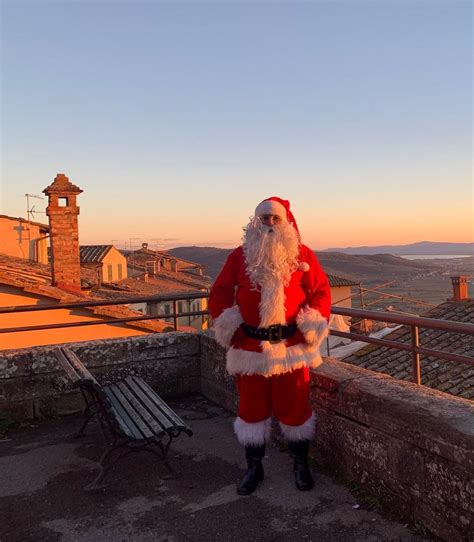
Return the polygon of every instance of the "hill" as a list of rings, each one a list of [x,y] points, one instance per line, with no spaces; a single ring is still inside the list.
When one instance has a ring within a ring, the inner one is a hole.
[[[451,275],[460,274],[474,276],[474,257],[467,258],[410,260],[389,254],[361,255],[353,255],[335,252],[322,251],[316,253],[321,264],[327,273],[360,282],[363,287],[368,289],[391,283],[376,292],[365,291],[364,303],[374,309],[383,310],[390,306],[393,309],[414,314],[421,314],[433,306],[443,302],[452,296]],[[204,265],[207,273],[214,281],[231,250],[209,247],[195,247],[181,247],[169,250],[171,254]],[[358,308],[360,301],[357,292],[353,299],[353,306]],[[398,299],[383,294],[400,295]]]
[[[396,255],[474,255],[474,243],[452,243],[424,241],[416,243],[403,245],[364,246],[340,248],[330,248],[322,252],[337,252],[355,255],[372,255],[384,253]]]
[[[370,256],[356,256],[339,253],[316,252],[318,259],[327,273],[339,276],[366,284],[372,284],[381,280],[387,281],[393,278],[399,278],[432,269],[432,264],[425,261],[412,261],[387,254],[381,254]],[[207,274],[214,280],[220,271],[231,249],[223,249],[211,247],[180,247],[169,250],[168,252],[178,257],[199,263],[205,266]]]

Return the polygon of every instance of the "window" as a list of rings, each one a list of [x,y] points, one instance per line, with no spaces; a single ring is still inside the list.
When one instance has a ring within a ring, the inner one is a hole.
[[[111,264],[109,264],[107,265],[108,277],[108,281],[112,281],[113,277],[113,268]]]
[[[122,279],[122,264],[118,264],[118,278],[119,280]]]
[[[183,303],[182,301],[178,301],[177,305],[178,307],[178,312],[179,314],[183,312]]]
[[[68,206],[68,198],[66,197],[58,197],[58,206],[64,207]]]
[[[164,305],[164,314],[170,314],[170,306],[168,305]]]

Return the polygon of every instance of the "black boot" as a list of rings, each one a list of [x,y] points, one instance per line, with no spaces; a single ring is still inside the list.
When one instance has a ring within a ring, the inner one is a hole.
[[[240,495],[250,495],[257,487],[259,482],[264,479],[264,472],[262,464],[262,460],[265,454],[265,445],[260,446],[245,446],[245,454],[248,467],[245,475],[239,483],[237,487],[237,493]]]
[[[294,461],[294,467],[293,469],[295,477],[295,482],[298,489],[302,491],[312,490],[314,482],[308,463],[309,441],[305,440],[303,441],[289,441],[288,446],[290,454]]]

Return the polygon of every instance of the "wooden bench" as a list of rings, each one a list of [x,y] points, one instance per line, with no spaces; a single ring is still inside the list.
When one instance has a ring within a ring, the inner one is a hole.
[[[81,436],[90,420],[96,415],[107,447],[100,460],[101,471],[86,489],[96,489],[110,467],[129,453],[142,450],[151,452],[158,456],[173,476],[176,476],[168,460],[168,452],[171,442],[183,432],[191,437],[192,431],[181,419],[141,378],[130,376],[120,382],[107,386],[101,386],[76,355],[66,347],[58,347],[54,351],[56,358],[75,387],[79,388],[85,401],[84,422],[75,436]]]

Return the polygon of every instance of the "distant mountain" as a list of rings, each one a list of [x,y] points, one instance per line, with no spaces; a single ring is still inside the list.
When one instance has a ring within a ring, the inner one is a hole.
[[[328,273],[359,282],[369,283],[378,282],[382,279],[385,281],[397,278],[410,276],[414,274],[432,269],[432,264],[428,262],[415,262],[387,254],[383,254],[363,256],[357,256],[340,253],[316,252],[317,256],[324,270]],[[232,249],[224,249],[209,247],[193,247],[180,247],[168,250],[169,253],[178,257],[204,265],[206,273],[214,280],[220,271]]]
[[[373,255],[383,253],[397,255],[474,255],[474,243],[451,243],[423,241],[416,243],[404,245],[363,246],[359,247],[333,248],[328,249],[322,252],[336,252],[355,255]]]

